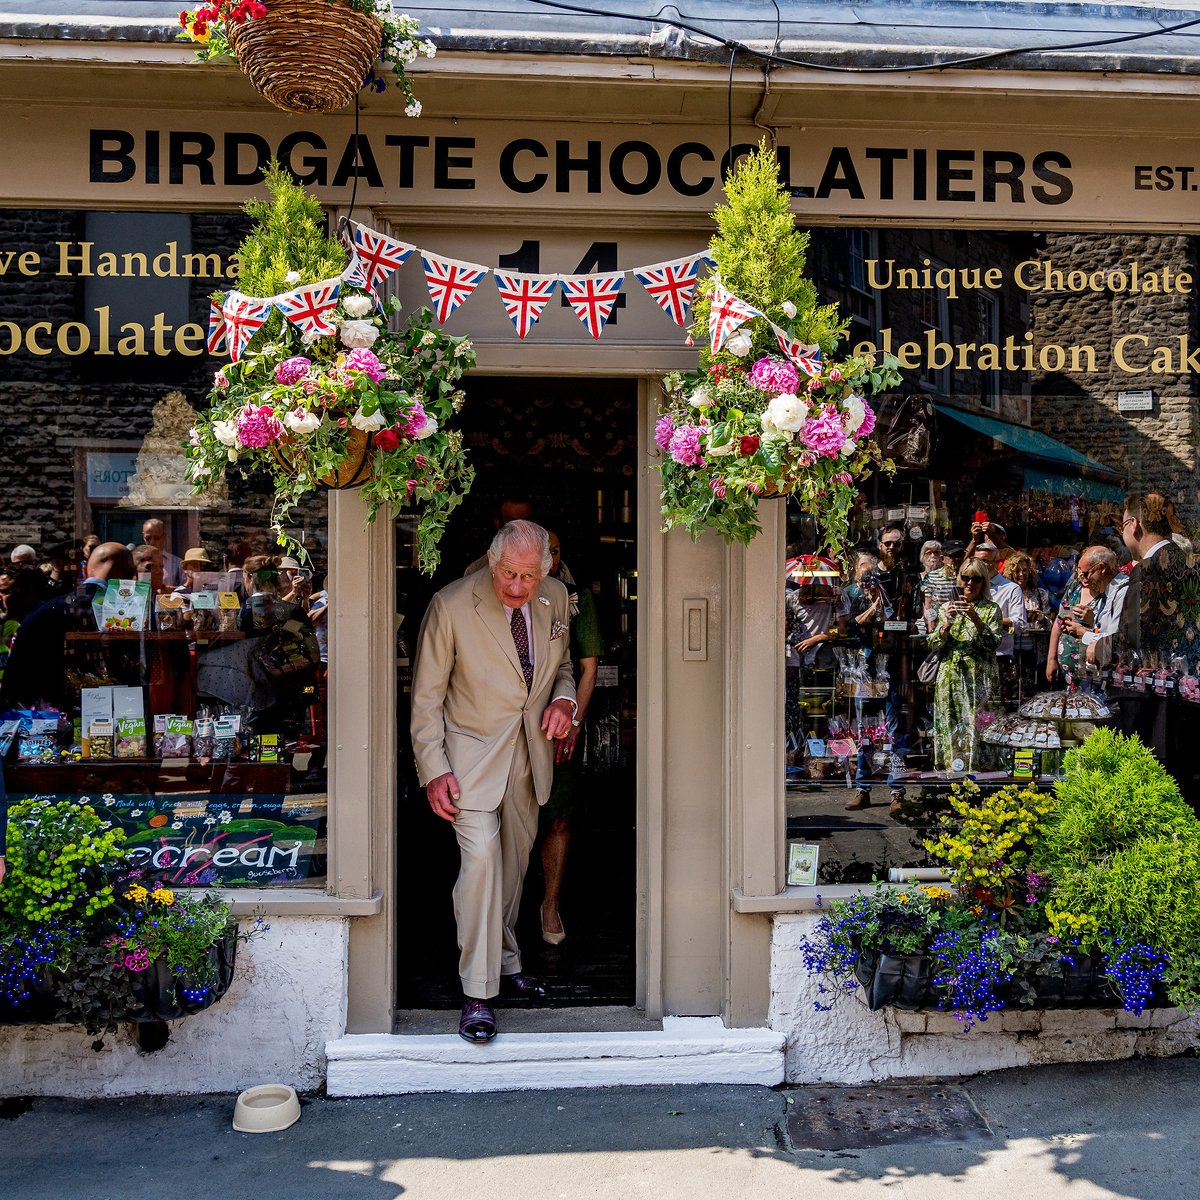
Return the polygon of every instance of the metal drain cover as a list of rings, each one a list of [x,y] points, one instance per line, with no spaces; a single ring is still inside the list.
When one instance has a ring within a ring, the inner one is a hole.
[[[789,1094],[787,1122],[788,1137],[793,1150],[839,1150],[918,1142],[959,1142],[991,1139],[991,1130],[964,1089],[951,1085],[887,1085],[854,1087],[804,1087]]]

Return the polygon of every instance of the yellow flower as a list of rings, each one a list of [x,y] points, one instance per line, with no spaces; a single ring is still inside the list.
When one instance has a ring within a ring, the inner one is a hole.
[[[952,892],[948,889],[936,885],[924,884],[919,886],[919,890],[925,893],[931,900],[938,901],[949,900],[952,896]]]
[[[133,900],[136,903],[142,903],[146,900],[148,893],[146,888],[139,884],[135,884],[126,892],[126,898]]]
[[[154,890],[151,895],[154,900],[166,906],[170,906],[174,904],[175,900],[175,895],[170,889],[159,887]]]

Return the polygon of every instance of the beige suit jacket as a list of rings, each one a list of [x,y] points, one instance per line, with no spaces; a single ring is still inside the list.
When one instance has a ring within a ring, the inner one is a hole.
[[[536,797],[540,805],[548,800],[553,780],[554,748],[541,729],[542,712],[553,697],[576,697],[569,650],[567,589],[557,581],[546,577],[530,604],[534,674],[532,687],[527,691],[511,633],[509,609],[496,597],[489,571],[481,571],[453,582],[435,594],[425,615],[418,639],[412,689],[410,729],[420,784],[452,771],[461,789],[460,808],[479,811],[495,810],[503,797],[520,731],[524,727]]]

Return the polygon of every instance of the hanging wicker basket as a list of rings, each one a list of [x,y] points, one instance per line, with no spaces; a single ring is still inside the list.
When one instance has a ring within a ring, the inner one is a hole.
[[[239,64],[256,89],[277,108],[296,114],[322,113],[343,108],[353,100],[382,45],[382,25],[374,17],[353,8],[344,0],[271,0],[265,15],[229,27],[229,41]]]
[[[346,456],[336,470],[318,480],[322,486],[334,490],[341,490],[359,487],[369,479],[374,439],[373,434],[352,428],[349,432]],[[283,471],[290,475],[295,473],[295,463],[288,451],[292,441],[290,435],[270,444],[272,455]]]

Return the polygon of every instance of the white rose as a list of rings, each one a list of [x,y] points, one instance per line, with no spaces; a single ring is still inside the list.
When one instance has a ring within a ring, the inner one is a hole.
[[[342,345],[350,349],[361,348],[368,349],[373,346],[379,335],[379,331],[372,321],[366,320],[347,320],[340,323],[339,336]]]
[[[369,416],[364,413],[361,405],[351,419],[351,423],[353,427],[365,432],[373,432],[383,428],[388,423],[380,410]]]
[[[781,307],[782,307],[784,314],[790,319],[796,318],[797,310],[796,306],[790,301],[784,301]]]
[[[847,438],[841,449],[841,456],[845,458],[851,457],[857,449],[857,445],[854,440]]]
[[[738,330],[728,338],[725,344],[725,349],[739,357],[746,357],[752,349],[752,340],[749,334],[742,330]]]
[[[374,303],[371,297],[360,294],[353,294],[343,298],[342,307],[351,318],[361,318],[366,317],[373,311]]]
[[[217,441],[226,446],[231,447],[238,445],[238,437],[235,423],[231,420],[218,420],[213,423],[213,431]]]
[[[431,436],[438,431],[438,424],[435,418],[428,414],[426,414],[425,422],[420,429],[415,433],[416,440],[423,440]]]
[[[852,394],[843,401],[844,410],[843,427],[848,435],[854,434],[861,426],[865,419],[865,405],[862,398]]]
[[[737,444],[731,440],[721,445],[715,445],[710,437],[707,443],[707,451],[710,456],[725,456],[732,455],[737,448]]]
[[[302,278],[301,274],[295,271],[289,271],[285,276],[284,282],[288,285],[294,285],[300,283]]]
[[[795,433],[802,429],[809,414],[809,406],[794,394],[784,393],[772,398],[767,407],[766,412],[773,424],[780,432]]]
[[[713,398],[706,386],[702,386],[688,396],[688,403],[692,406],[701,409],[711,406],[713,402]]]
[[[768,437],[777,437],[781,436],[781,432],[772,419],[768,410],[761,415],[760,422],[764,435]]]
[[[317,328],[311,328],[301,333],[301,342],[304,347],[310,347],[324,335]]]
[[[285,414],[284,419],[284,424],[295,433],[303,435],[310,434],[320,427],[321,421],[317,415],[303,408],[298,408]]]

